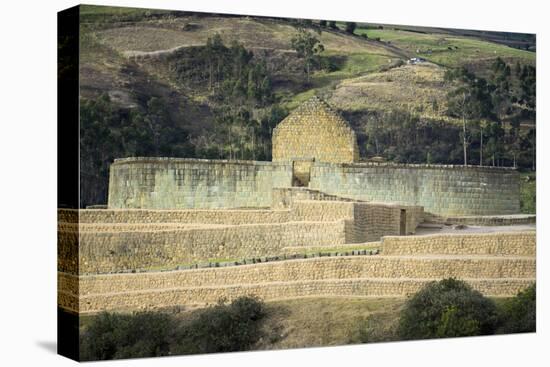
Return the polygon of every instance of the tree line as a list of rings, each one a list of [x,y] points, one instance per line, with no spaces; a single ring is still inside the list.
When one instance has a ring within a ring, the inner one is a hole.
[[[521,122],[527,120],[534,120],[536,116],[536,70],[534,66],[516,64],[513,73],[511,67],[500,58],[497,58],[490,67],[488,78],[483,78],[464,68],[447,71],[444,78],[455,86],[447,95],[447,115],[460,119],[462,124],[461,139],[464,164],[474,164],[474,160],[467,156],[472,146],[477,150],[478,165],[507,165],[517,167],[519,159],[522,167],[535,169],[535,128],[534,124],[525,131],[521,130]]]
[[[427,163],[460,164],[491,166],[508,166],[536,170],[536,127],[534,122],[536,115],[536,97],[535,66],[517,64],[513,69],[498,57],[491,66],[488,77],[484,78],[464,68],[448,70],[444,78],[450,89],[446,96],[447,109],[444,114],[461,123],[457,125],[434,119],[423,119],[416,111],[394,108],[384,111],[374,111],[344,112],[344,116],[356,126],[362,157],[382,156],[388,160],[403,163]],[[434,109],[439,108],[434,101]]]

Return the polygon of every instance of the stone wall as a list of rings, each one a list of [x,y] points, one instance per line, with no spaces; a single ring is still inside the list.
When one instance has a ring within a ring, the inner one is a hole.
[[[286,208],[293,200],[305,198],[326,200],[358,200],[418,206],[423,206],[427,213],[450,216],[476,215],[481,216],[500,214],[515,214],[519,212],[519,175],[515,170],[502,168],[425,165],[403,165],[372,163],[340,164],[313,162],[308,189],[292,188],[292,162],[213,161],[189,159],[161,159],[132,158],[115,161],[111,168],[109,195],[109,208],[172,209],[199,208],[208,209],[256,207]]]
[[[132,224],[155,223],[204,224],[226,224],[230,225],[258,223],[277,223],[288,222],[290,219],[290,209],[275,210],[267,209],[189,209],[167,210],[132,209],[87,210],[80,210],[79,218],[80,224],[93,223],[109,223]]]
[[[161,268],[172,269],[178,266],[203,261],[222,261],[219,259],[238,259],[255,257],[280,255],[284,246],[302,246],[342,244],[346,242],[345,221],[334,222],[293,222],[278,224],[262,224],[168,229],[162,230],[124,231],[111,230],[102,232],[94,231],[80,232],[78,257],[73,259],[78,259],[80,265],[78,269],[80,274],[113,272]],[[77,273],[73,264],[76,260],[61,261],[59,271]],[[73,242],[60,237],[59,246],[62,259],[66,248]]]
[[[304,187],[290,187],[286,188],[274,188],[272,194],[272,200],[271,209],[285,209],[293,206],[293,202],[298,201],[310,200],[325,201],[345,201],[352,202],[357,200],[327,194],[318,190],[314,190]]]
[[[373,163],[337,164],[314,162],[309,188],[334,195],[361,200],[423,206],[426,212],[445,215],[473,215],[514,214],[519,212],[519,173],[513,169],[431,165],[404,165]]]
[[[280,210],[123,210],[80,210],[80,224],[59,222],[59,270],[76,274],[79,263],[81,273],[129,271],[163,267],[168,268],[192,263],[281,255],[285,247],[297,247],[332,246],[348,243],[357,243],[379,240],[383,235],[400,235],[400,210],[405,209],[414,219],[417,208],[411,207],[358,202],[305,200],[294,202],[292,209]],[[60,218],[74,218],[61,209]],[[412,221],[408,230],[413,233],[417,224]]]
[[[59,271],[63,271],[74,274],[78,274],[79,262],[79,214],[80,210],[74,209],[58,209],[57,213],[58,223],[57,240],[58,244],[57,249],[57,267]],[[78,284],[76,284],[76,291],[78,288]]]
[[[246,284],[316,280],[372,278],[399,278],[438,279],[450,277],[469,279],[485,278],[489,279],[502,278],[535,278],[535,259],[527,256],[495,256],[491,257],[469,256],[394,256],[378,255],[376,256],[355,256],[327,257],[280,261],[220,268],[210,268],[174,271],[88,275],[80,277],[80,294],[84,296],[93,293],[108,293],[114,290],[134,291],[157,288],[197,287],[210,286],[225,286],[235,284]]]
[[[353,242],[359,243],[364,242],[378,241],[382,236],[415,234],[417,225],[422,221],[422,207],[377,203],[354,203],[354,224],[355,234]],[[404,211],[405,217],[405,226],[401,229],[401,212]]]
[[[384,237],[381,242],[381,250],[384,255],[425,254],[450,254],[455,255],[459,254],[468,255],[480,254],[489,255],[536,256],[536,235],[535,231],[521,232],[484,233],[474,234],[442,234],[418,236],[408,236],[404,237],[392,236]]]
[[[373,228],[386,228],[385,231],[398,230],[401,206],[339,201],[310,201],[294,201],[292,210],[277,211],[291,222],[242,225],[147,222],[121,223],[128,215],[137,220],[137,211],[129,210],[130,214],[123,214],[124,210],[84,211],[79,215],[91,222],[79,224],[73,221],[80,216],[74,211],[60,210],[59,235],[58,304],[65,309],[87,313],[102,311],[153,309],[178,305],[193,306],[217,302],[221,298],[232,299],[242,295],[254,294],[268,300],[304,297],[402,297],[414,293],[429,281],[450,277],[461,278],[486,295],[497,296],[512,296],[536,280],[535,231],[520,232],[413,236],[385,236],[381,242],[382,255],[322,257],[268,262],[237,266],[176,270],[178,265],[192,260],[234,256],[239,258],[262,257],[284,253],[290,248],[308,249],[317,246],[341,246],[352,241],[370,237],[369,226],[355,220],[373,221]],[[234,210],[220,219],[237,221],[240,214],[265,217],[269,211]],[[143,210],[143,220],[165,220],[157,211]],[[183,215],[175,211],[166,211],[169,218],[196,217],[187,209]],[[110,218],[111,223],[92,223],[99,218]],[[420,215],[418,211],[410,210],[412,221]],[[311,221],[294,221],[307,218]]]
[[[349,220],[354,220],[354,202],[332,201],[303,200],[294,202],[291,212],[291,218],[296,221],[332,221],[348,219]]]
[[[182,209],[187,208],[228,208],[251,207],[269,207],[271,203],[271,192],[273,187],[291,187],[292,177],[292,163],[280,163],[249,161],[236,161],[170,158],[127,158],[115,160],[110,169],[108,208]]]
[[[244,295],[256,295],[267,301],[273,300],[290,299],[309,297],[344,297],[348,298],[363,297],[404,297],[414,294],[431,280],[421,279],[345,279],[342,280],[306,281],[286,283],[233,285],[222,287],[176,288],[164,290],[157,290],[153,289],[131,293],[106,293],[77,297],[73,294],[62,292],[58,292],[58,303],[61,307],[73,311],[78,311],[83,314],[105,311],[130,311],[156,309],[177,306],[202,306],[215,303],[221,299],[231,300]],[[468,279],[467,282],[475,289],[488,296],[513,296],[533,283],[535,279],[504,279],[500,280]]]
[[[354,162],[359,160],[359,153],[355,133],[344,119],[325,103],[314,96],[294,110],[290,115],[277,125],[273,131],[272,158],[274,162],[298,160],[298,162],[311,159],[323,162]]]
[[[449,277],[464,279],[485,294],[496,296],[512,296],[535,280],[535,259],[531,257],[432,256],[364,256],[294,260],[232,267],[163,272],[77,276],[59,273],[60,301],[62,306],[68,308],[80,303],[80,312],[93,312],[103,310],[115,310],[127,308],[137,309],[212,303],[221,298],[231,299],[245,294],[255,294],[267,300],[314,296],[405,296],[415,292],[428,281]],[[74,283],[78,283],[80,302],[71,290],[75,289]]]

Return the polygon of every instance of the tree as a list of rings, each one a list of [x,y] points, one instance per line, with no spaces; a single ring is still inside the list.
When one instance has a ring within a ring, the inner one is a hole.
[[[163,356],[169,354],[169,342],[173,321],[167,314],[155,312],[144,312],[132,314],[114,314],[104,312],[95,317],[90,325],[82,336],[80,350],[82,360],[100,360]]]
[[[337,29],[337,26],[335,21],[329,21],[328,23],[328,27],[332,29]]]
[[[236,299],[231,304],[225,304],[222,300],[217,304],[206,309],[182,329],[180,340],[175,354],[213,353],[249,350],[253,344],[257,342],[263,333],[261,327],[263,320],[267,314],[264,303],[256,297],[243,296]]]
[[[498,319],[496,306],[492,300],[487,298],[464,282],[450,278],[436,282],[432,282],[427,285],[406,302],[399,319],[398,333],[401,339],[408,340],[414,339],[452,337],[480,335],[488,335],[494,333]]]
[[[525,138],[523,139],[522,146],[529,150],[531,154],[530,153],[531,159],[531,168],[534,172],[536,168],[536,131],[534,127],[530,129],[529,130]]]
[[[223,55],[227,49],[223,43],[220,33],[216,33],[213,37],[209,37],[207,40],[206,47],[205,47],[208,70],[209,78],[209,90],[212,90],[214,82],[217,82],[221,75],[221,67],[224,59]]]
[[[356,30],[357,24],[354,22],[346,22],[346,26],[345,30],[347,33],[354,34],[355,28]]]
[[[477,120],[488,117],[492,117],[492,102],[490,96],[490,89],[485,80],[477,77],[466,69],[463,68],[456,71],[447,72],[445,76],[446,80],[454,82],[457,85],[447,95],[447,99],[448,107],[447,114],[451,116],[460,118],[462,122],[462,131],[461,136],[462,138],[464,165],[468,165],[467,150],[468,146],[467,125],[468,120]]]
[[[495,161],[499,159],[502,152],[502,146],[501,142],[505,134],[504,130],[501,124],[495,121],[493,121],[487,126],[487,130],[488,140],[486,145],[488,154],[492,157],[492,165],[495,166]]]
[[[321,28],[322,27],[326,27],[327,25],[327,21],[325,20],[320,20],[319,24]]]
[[[300,28],[296,34],[292,37],[291,42],[291,47],[297,52],[298,56],[304,60],[304,68],[307,78],[308,83],[310,79],[311,68],[313,64],[317,61],[320,53],[324,51],[324,46],[320,42],[314,35],[307,31],[303,28]]]
[[[511,107],[511,94],[510,87],[511,69],[499,56],[491,66],[490,70],[489,81],[491,84],[491,96],[495,114],[501,124],[505,117],[508,113]]]
[[[513,167],[516,168],[517,164],[517,159],[521,151],[520,123],[519,119],[516,118],[511,120],[510,124],[510,128],[508,131],[508,139],[507,143],[508,149],[511,154],[513,158]]]
[[[519,292],[517,296],[505,302],[501,308],[500,313],[501,324],[496,333],[513,333],[536,332],[536,285],[534,284],[523,291]]]
[[[520,101],[525,104],[529,112],[529,117],[534,117],[535,113],[534,113],[536,106],[536,67],[529,65],[525,65],[522,69],[520,77]]]
[[[379,156],[381,151],[380,142],[380,136],[381,126],[384,122],[382,118],[377,114],[373,114],[370,119],[371,123],[365,125],[365,133],[367,136],[367,153],[371,152],[373,151],[376,156]]]
[[[147,103],[147,114],[145,118],[145,121],[148,127],[149,133],[152,140],[152,147],[153,154],[158,155],[161,149],[161,141],[165,141],[166,137],[161,135],[168,134],[170,135],[171,131],[166,131],[168,127],[166,122],[169,121],[166,107],[158,97],[151,97]]]

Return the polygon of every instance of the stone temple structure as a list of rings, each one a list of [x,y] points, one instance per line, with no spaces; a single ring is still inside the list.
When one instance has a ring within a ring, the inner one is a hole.
[[[300,187],[348,199],[422,206],[425,212],[437,215],[477,215],[514,214],[519,212],[519,175],[514,169],[489,167],[440,165],[414,165],[383,163],[361,163],[355,133],[344,119],[329,106],[317,97],[313,97],[295,110],[273,130],[273,162],[213,160],[169,158],[127,158],[114,160],[110,173],[108,208],[172,209],[195,208],[255,208],[272,206],[275,194],[279,189]]]
[[[204,305],[253,293],[267,301],[305,297],[405,297],[417,291],[428,282],[449,277],[462,279],[484,294],[492,296],[511,296],[533,283],[536,277],[536,240],[534,228],[527,225],[521,230],[477,230],[475,234],[454,230],[442,223],[496,225],[533,223],[534,216],[493,216],[519,213],[519,192],[518,173],[513,169],[432,165],[404,165],[359,162],[357,142],[353,131],[341,117],[320,99],[312,98],[294,111],[275,128],[273,135],[273,162],[161,158],[119,158],[111,165],[108,209],[58,210],[58,306],[67,312],[81,314]],[[424,220],[438,223],[448,231],[425,234],[417,229]]]

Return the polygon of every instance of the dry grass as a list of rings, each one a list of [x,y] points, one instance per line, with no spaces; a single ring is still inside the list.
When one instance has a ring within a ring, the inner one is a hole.
[[[296,28],[289,24],[249,17],[236,18],[216,17],[205,17],[200,19],[192,17],[181,17],[183,18],[149,20],[140,22],[135,25],[98,30],[97,35],[102,42],[121,52],[143,51],[148,52],[198,45],[204,45],[209,37],[219,33],[226,44],[236,41],[243,43],[248,48],[267,48],[281,50],[289,50],[291,37],[296,33]],[[318,37],[324,45],[327,52],[335,52],[341,54],[354,54],[367,52],[371,54],[389,57],[395,56],[390,52],[376,43],[329,32],[322,32]],[[184,30],[186,24],[193,24],[197,26],[190,30]]]
[[[269,315],[265,325],[266,330],[274,330],[275,334],[271,340],[264,340],[257,349],[281,349],[341,345],[356,342],[356,334],[368,316],[375,314],[392,313],[390,319],[394,319],[405,299],[401,298],[302,298],[300,299],[273,301],[267,303]]]
[[[295,59],[294,52],[291,48],[291,39],[298,29],[286,22],[249,17],[231,18],[214,16],[197,18],[189,15],[189,17],[149,19],[128,23],[101,23],[94,28],[93,24],[86,24],[84,45],[83,52],[84,64],[96,72],[90,73],[96,76],[105,71],[114,77],[117,72],[102,61],[109,58],[104,55],[104,50],[117,55],[119,64],[134,56],[155,56],[151,63],[137,61],[141,68],[153,77],[174,89],[179,89],[156,56],[168,55],[181,48],[203,45],[216,33],[220,34],[225,44],[229,45],[234,41],[240,42],[247,48],[262,54],[266,52],[282,56],[281,70],[275,70],[274,74],[293,80],[293,68],[288,68],[288,63]],[[323,32],[316,35],[325,47],[324,56],[335,56],[344,59],[339,70],[332,72],[319,71],[313,74],[310,94],[316,89],[367,73],[379,70],[400,57],[386,48],[372,41],[333,32]],[[300,100],[300,95],[296,98],[285,95],[284,102],[288,102],[290,107],[294,107]],[[282,90],[278,93],[289,94]],[[95,84],[93,78],[89,82]]]
[[[333,92],[330,98],[330,104],[342,110],[351,111],[369,110],[388,111],[398,108],[419,114],[422,118],[453,122],[445,115],[446,105],[446,95],[448,88],[443,81],[445,69],[434,64],[426,63],[418,65],[406,65],[383,72],[373,73],[360,77],[342,81]]]

